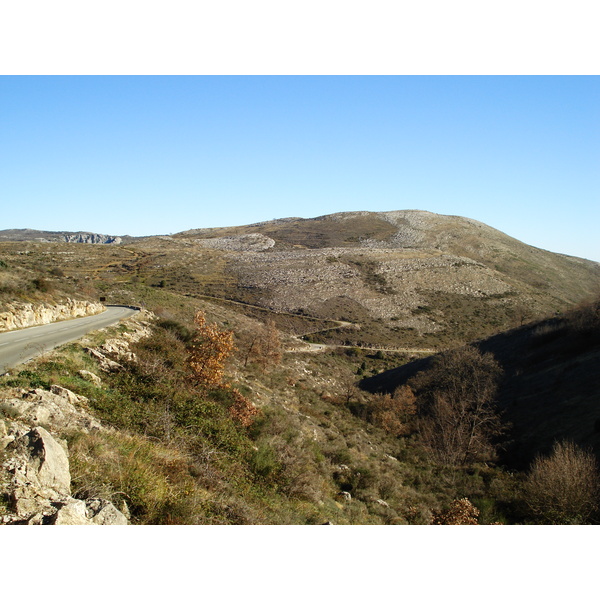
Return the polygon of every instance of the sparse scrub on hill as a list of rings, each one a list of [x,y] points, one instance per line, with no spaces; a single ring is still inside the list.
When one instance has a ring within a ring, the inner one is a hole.
[[[265,325],[259,324],[251,331],[243,353],[244,367],[250,362],[258,364],[263,371],[280,363],[282,358],[281,336],[273,320],[269,319]]]

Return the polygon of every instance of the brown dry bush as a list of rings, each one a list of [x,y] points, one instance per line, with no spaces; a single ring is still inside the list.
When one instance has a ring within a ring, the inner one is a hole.
[[[413,427],[414,416],[416,413],[416,399],[411,389],[407,386],[400,386],[395,391],[393,395],[387,394],[376,394],[371,403],[371,415],[370,419],[372,423],[380,427],[388,433],[395,436],[406,435],[411,434]]]
[[[447,510],[438,512],[433,514],[432,524],[437,525],[478,525],[479,510],[465,497],[459,500],[455,500]]]
[[[550,455],[546,457],[538,456],[534,461],[528,474],[524,487],[525,502],[531,515],[537,522],[556,524],[582,524],[591,522],[598,513],[600,494],[600,480],[597,461],[593,454],[580,448],[570,441],[556,442]]]
[[[200,384],[206,386],[217,386],[221,383],[224,373],[225,362],[234,349],[233,336],[233,331],[220,329],[216,324],[207,324],[205,314],[201,311],[197,311],[194,321],[198,330],[189,348],[189,364],[196,380]]]

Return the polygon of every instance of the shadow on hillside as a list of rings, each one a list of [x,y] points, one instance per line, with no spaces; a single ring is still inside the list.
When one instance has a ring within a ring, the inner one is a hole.
[[[600,459],[600,300],[563,316],[523,326],[474,343],[480,351],[493,353],[505,372],[496,398],[504,421],[511,424],[510,435],[511,441],[502,457],[503,462],[512,468],[525,469],[537,453],[548,453],[555,440],[569,439],[581,446],[591,448]],[[392,392],[397,386],[405,384],[418,372],[429,367],[433,357],[427,357],[361,381],[361,388],[371,392]]]

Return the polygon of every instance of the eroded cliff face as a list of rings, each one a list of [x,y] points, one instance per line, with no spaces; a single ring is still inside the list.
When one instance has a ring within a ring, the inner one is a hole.
[[[113,236],[101,234],[89,233],[76,233],[72,234],[66,234],[62,235],[62,240],[69,243],[103,244],[121,244],[122,238],[118,236]]]
[[[8,310],[0,313],[0,332],[51,323],[57,321],[98,314],[105,309],[103,304],[80,300],[68,299],[64,303],[56,304],[41,304],[19,303],[15,302],[7,305]]]

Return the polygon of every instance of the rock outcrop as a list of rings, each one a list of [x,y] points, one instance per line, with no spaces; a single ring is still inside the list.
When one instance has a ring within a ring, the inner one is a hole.
[[[73,429],[87,431],[102,430],[101,424],[87,413],[84,409],[87,404],[87,398],[80,396],[65,388],[53,385],[50,391],[41,389],[29,390],[15,390],[15,397],[0,401],[0,408],[4,414],[8,414],[13,418],[30,427],[41,426],[50,427],[56,430]]]
[[[60,422],[59,417],[50,410],[59,397],[76,396],[71,391],[60,388],[50,392],[35,390],[25,394],[40,397],[39,402],[24,400],[19,404],[17,400],[11,404],[12,413],[4,403],[3,412],[19,418],[15,421],[0,420],[0,445],[3,449],[3,460],[0,470],[0,494],[4,499],[6,506],[0,513],[0,523],[8,525],[128,525],[128,517],[108,500],[101,498],[76,499],[71,496],[71,479],[67,444],[50,433],[46,428],[39,425],[29,428],[24,423],[38,420],[40,406],[45,405],[43,415],[50,414],[55,426]],[[65,427],[75,425],[68,417],[65,423],[60,424]],[[22,410],[28,402],[32,411]]]
[[[118,236],[113,236],[101,234],[78,232],[80,233],[68,234],[64,234],[62,237],[63,241],[70,243],[102,244],[121,244],[122,238]]]
[[[145,311],[138,320],[134,318],[129,321],[129,331],[121,333],[118,338],[111,338],[107,340],[98,348],[84,347],[85,351],[98,361],[101,370],[108,373],[121,371],[123,367],[120,363],[113,360],[109,357],[115,357],[121,360],[131,361],[135,362],[137,358],[134,353],[130,351],[130,344],[134,343],[151,334],[151,332],[147,322],[155,318],[153,314]]]
[[[71,478],[66,444],[57,441],[45,428],[37,426],[19,436],[4,449],[6,457],[2,465],[4,478],[0,485],[0,490],[8,501],[9,511],[0,518],[3,524],[29,524],[120,525],[128,524],[127,516],[106,499],[77,499],[70,496]]]
[[[194,242],[201,246],[216,249],[243,252],[247,251],[256,252],[262,252],[274,247],[276,243],[274,239],[261,234],[254,233],[225,237],[221,237],[201,239],[196,239]]]
[[[48,243],[53,242],[81,243],[92,244],[121,244],[124,240],[131,239],[128,235],[123,237],[87,232],[54,232],[29,229],[10,229],[0,231],[0,239],[15,241],[31,241]]]
[[[36,305],[28,303],[11,303],[7,305],[8,310],[0,313],[0,332],[51,323],[57,321],[98,314],[104,311],[105,307],[101,304],[83,300],[68,299],[62,304],[42,304]]]

